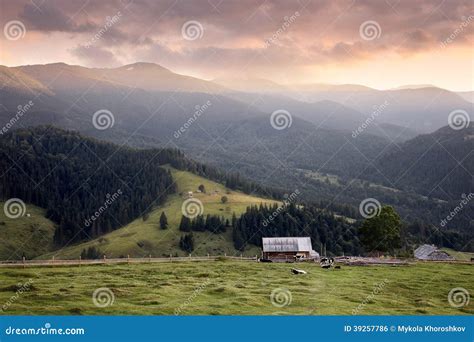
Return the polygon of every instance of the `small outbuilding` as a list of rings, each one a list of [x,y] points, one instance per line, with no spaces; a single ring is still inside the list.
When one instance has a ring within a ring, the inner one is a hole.
[[[310,237],[262,237],[263,259],[275,261],[287,261],[302,260],[319,259],[319,254],[313,250]]]
[[[432,260],[436,261],[449,260],[454,260],[454,257],[453,257],[446,252],[438,249],[436,246],[432,245],[425,244],[420,246],[414,251],[414,255],[416,259],[423,260]]]

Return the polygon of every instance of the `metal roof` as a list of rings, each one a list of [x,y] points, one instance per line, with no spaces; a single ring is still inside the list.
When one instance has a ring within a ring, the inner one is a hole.
[[[266,252],[312,252],[312,246],[310,237],[276,237],[274,238],[262,238],[263,251]]]
[[[437,248],[436,246],[424,244],[424,245],[419,246],[414,252],[414,256],[419,259],[428,259],[431,254],[437,250]]]

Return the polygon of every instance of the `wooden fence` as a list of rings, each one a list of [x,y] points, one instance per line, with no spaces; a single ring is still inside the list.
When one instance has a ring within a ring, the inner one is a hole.
[[[186,257],[176,257],[172,256],[168,257],[162,257],[158,258],[149,256],[150,257],[134,258],[106,258],[105,256],[101,259],[97,259],[87,260],[79,258],[80,259],[65,259],[67,260],[53,258],[48,260],[14,260],[0,261],[0,267],[19,267],[42,266],[73,266],[90,265],[113,264],[127,264],[150,263],[178,262],[201,261],[216,261],[226,259],[244,261],[251,261],[255,262],[258,261],[258,257],[230,256],[190,256]]]
[[[166,257],[158,257],[124,258],[106,258],[105,256],[101,259],[85,260],[80,258],[76,259],[54,259],[44,260],[12,260],[0,261],[0,267],[17,267],[52,266],[70,266],[93,265],[116,264],[129,264],[152,263],[188,262],[209,261],[217,261],[225,259],[247,262],[255,262],[259,261],[258,256],[251,257],[241,256],[209,256],[190,256],[186,257],[176,257],[172,256]],[[335,262],[340,265],[353,266],[386,265],[406,265],[418,263],[435,263],[468,264],[474,264],[474,261],[464,261],[458,260],[440,261],[405,259],[400,260],[396,259],[358,258],[351,260],[336,258]]]

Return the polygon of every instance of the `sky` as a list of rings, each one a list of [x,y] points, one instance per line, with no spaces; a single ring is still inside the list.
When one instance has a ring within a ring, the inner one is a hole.
[[[457,91],[474,90],[474,2],[470,0],[384,0],[372,1],[248,0],[162,0],[73,0],[0,0],[0,64],[8,66],[62,62],[90,67],[114,67],[137,62],[154,62],[179,73],[207,79],[224,78],[262,78],[285,84],[323,83],[342,84],[363,84],[380,90],[410,84],[429,84]]]

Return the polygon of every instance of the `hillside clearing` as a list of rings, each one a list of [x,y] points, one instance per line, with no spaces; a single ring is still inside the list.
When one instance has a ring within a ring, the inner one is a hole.
[[[0,202],[0,260],[16,260],[21,259],[23,255],[27,258],[32,258],[50,251],[53,249],[53,239],[55,227],[54,223],[45,217],[45,210],[36,206],[30,204],[26,204],[26,208],[25,215],[17,218],[10,218],[6,216],[3,209],[5,202]]]
[[[0,275],[0,302],[6,302],[14,295],[19,283],[26,283],[30,278],[30,290],[22,294],[5,310],[4,314],[31,314],[54,315],[60,314],[115,315],[148,315],[199,314],[222,315],[229,314],[258,315],[266,314],[299,315],[330,315],[370,314],[388,315],[435,314],[455,315],[460,314],[474,314],[474,301],[461,308],[452,307],[448,301],[448,294],[452,288],[463,288],[473,294],[474,275],[472,265],[450,264],[421,264],[393,267],[386,266],[350,267],[343,266],[339,269],[323,270],[316,264],[303,263],[297,266],[307,271],[307,275],[293,275],[290,271],[292,265],[233,261],[225,260],[210,262],[189,262],[154,264],[116,265],[61,267],[42,267],[27,269],[16,268],[3,270]],[[92,299],[93,292],[99,288],[108,288],[114,295],[113,305],[102,308],[94,306]],[[277,302],[281,307],[272,304],[270,298],[272,293],[280,296]]]
[[[128,255],[132,257],[163,256],[176,255],[183,256],[187,254],[179,249],[179,239],[183,234],[178,228],[182,215],[181,207],[189,192],[193,191],[193,198],[199,199],[203,204],[204,210],[203,214],[219,215],[230,220],[234,211],[238,216],[250,205],[257,205],[261,203],[275,203],[275,201],[254,196],[231,190],[220,184],[186,171],[181,171],[168,166],[178,187],[177,193],[169,196],[165,204],[154,209],[146,220],[140,217],[124,227],[85,243],[65,248],[55,252],[46,254],[40,257],[42,259],[54,257],[58,259],[78,258],[83,249],[93,246],[97,248],[108,257],[124,257]],[[195,242],[195,249],[192,254],[199,255],[241,255],[234,247],[232,240],[232,229],[228,228],[225,233],[216,234],[209,232],[194,232]],[[170,227],[165,230],[159,228],[159,217],[164,210]],[[260,254],[258,246],[249,246],[243,253],[250,256]],[[207,193],[197,193],[198,188],[202,184],[205,188]],[[225,196],[229,199],[224,205],[221,201],[221,196]]]

